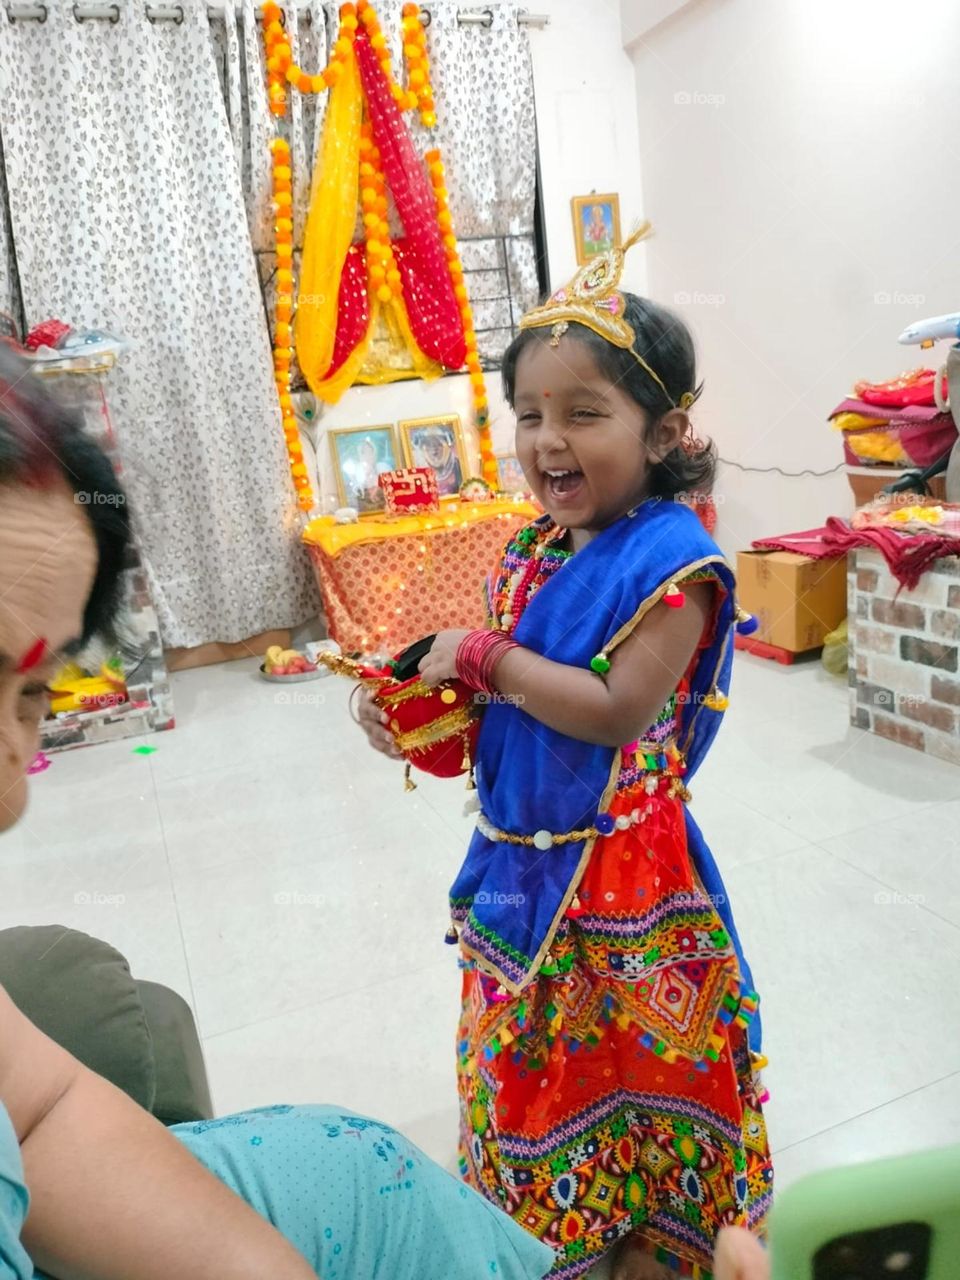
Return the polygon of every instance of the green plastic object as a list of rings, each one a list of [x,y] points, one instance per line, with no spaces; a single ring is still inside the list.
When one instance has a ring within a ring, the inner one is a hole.
[[[824,1171],[797,1182],[777,1197],[771,1219],[770,1242],[773,1280],[847,1280],[851,1277],[904,1277],[908,1280],[956,1280],[960,1273],[960,1144],[902,1157]],[[884,1256],[876,1269],[863,1269],[844,1248]],[[919,1237],[928,1237],[924,1246],[913,1248]],[[930,1252],[923,1266],[919,1256],[928,1247]],[[913,1252],[913,1266],[906,1264]]]
[[[848,622],[845,617],[837,628],[826,635],[821,656],[822,665],[831,675],[846,678],[848,670]]]

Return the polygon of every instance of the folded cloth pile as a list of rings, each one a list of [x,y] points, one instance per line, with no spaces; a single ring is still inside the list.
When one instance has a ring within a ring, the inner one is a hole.
[[[888,508],[875,508],[859,513],[854,519],[858,527],[836,516],[829,517],[825,525],[816,529],[754,541],[752,545],[754,549],[790,551],[816,559],[837,558],[859,547],[873,547],[881,552],[891,572],[902,588],[912,589],[918,584],[923,574],[935,560],[960,553],[960,510],[941,504],[944,515],[941,522],[933,522],[917,513],[930,507],[905,508],[892,503]],[[900,513],[910,512],[906,521]]]
[[[882,385],[859,382],[854,386],[854,396],[843,400],[830,415],[831,424],[843,433],[845,460],[849,465],[880,464],[925,468],[950,451],[957,437],[957,429],[952,414],[938,408],[935,383],[937,375],[933,370],[918,369]],[[941,387],[940,404],[945,402],[945,388]]]

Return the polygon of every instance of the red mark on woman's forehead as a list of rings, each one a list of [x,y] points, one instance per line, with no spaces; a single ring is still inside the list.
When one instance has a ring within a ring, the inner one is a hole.
[[[544,389],[543,394],[545,398],[549,398],[551,396],[551,392],[549,390],[545,390]]]
[[[20,661],[16,669],[18,674],[24,674],[37,666],[42,662],[48,651],[47,639],[41,637],[30,647]]]

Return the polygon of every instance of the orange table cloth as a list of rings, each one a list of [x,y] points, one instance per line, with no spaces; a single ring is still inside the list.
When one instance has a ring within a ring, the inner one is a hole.
[[[525,500],[506,499],[481,503],[443,502],[439,514],[369,518],[350,525],[338,525],[330,516],[311,521],[303,534],[320,590],[331,636],[346,653],[396,653],[423,636],[443,629],[480,627],[485,621],[484,581],[497,564],[505,543],[518,529],[540,514],[540,508]]]

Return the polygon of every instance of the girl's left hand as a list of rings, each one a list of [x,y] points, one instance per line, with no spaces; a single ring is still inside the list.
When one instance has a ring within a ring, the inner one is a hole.
[[[457,677],[456,656],[459,645],[470,633],[468,629],[445,630],[438,633],[429,652],[419,663],[419,670],[425,684],[432,687]]]

